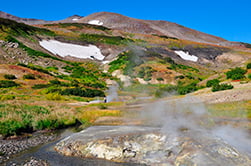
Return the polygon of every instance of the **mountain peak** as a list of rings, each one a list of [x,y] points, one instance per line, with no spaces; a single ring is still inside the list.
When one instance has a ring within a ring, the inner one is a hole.
[[[78,20],[78,22],[87,23],[94,20],[97,22],[102,22],[103,24],[102,25],[112,29],[115,29],[131,33],[150,34],[164,35],[166,36],[178,38],[197,42],[210,43],[216,44],[224,42],[226,42],[226,40],[222,38],[211,35],[191,29],[178,24],[166,21],[142,20],[129,17],[117,13],[107,12],[97,12],[99,13],[94,13]]]
[[[77,15],[76,14],[67,18],[63,20],[55,21],[49,21],[34,19],[30,19],[17,17],[7,13],[0,11],[0,17],[28,24],[36,24],[61,23],[85,23],[105,26],[105,27],[130,33],[149,34],[165,35],[166,36],[171,37],[188,40],[198,42],[206,43],[219,44],[227,42],[225,39],[194,30],[175,23],[170,22],[166,21],[161,21],[145,20],[137,19],[125,16],[121,14],[110,12],[106,12],[106,11],[94,13],[89,15],[85,17]]]
[[[28,24],[45,24],[49,22],[50,21],[47,21],[39,19],[23,18],[15,16],[5,12],[1,11],[0,12],[0,17],[3,18],[13,20],[17,22]]]

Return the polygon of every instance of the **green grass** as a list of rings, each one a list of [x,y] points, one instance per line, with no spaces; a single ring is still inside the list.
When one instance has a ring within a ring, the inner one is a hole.
[[[7,136],[16,134],[20,134],[23,132],[31,132],[36,130],[47,129],[51,129],[60,128],[67,125],[76,123],[75,122],[75,118],[71,115],[70,114],[67,118],[69,119],[66,119],[66,115],[60,116],[56,116],[53,112],[53,111],[48,108],[41,106],[36,105],[16,104],[0,104],[0,134]],[[71,123],[68,123],[70,119]]]
[[[109,36],[97,34],[81,34],[80,37],[81,40],[86,42],[93,43],[101,43],[113,45],[123,45],[129,42],[133,42],[133,40],[119,36]]]
[[[60,27],[64,28],[72,26],[74,26],[80,29],[87,28],[88,28],[104,31],[109,31],[110,29],[106,27],[102,26],[88,24],[82,23],[62,23],[58,24]],[[46,26],[50,25],[54,26],[54,24],[47,24]]]
[[[122,105],[122,102],[106,103],[102,103],[90,104],[86,106],[70,106],[66,105],[64,101],[57,100],[58,94],[51,99],[54,101],[44,101],[44,99],[35,99],[34,97],[24,100],[18,100],[18,102],[14,99],[10,99],[13,101],[3,101],[0,105],[0,135],[7,137],[13,135],[18,135],[24,133],[30,133],[38,130],[63,128],[69,126],[74,125],[81,121],[82,126],[91,125],[97,118],[105,116],[121,116],[121,112],[118,110],[109,110],[108,107],[114,107]],[[72,99],[70,96],[68,99]]]
[[[14,95],[0,95],[0,101],[11,100],[13,100],[17,97]]]
[[[5,33],[9,35],[15,36],[30,37],[32,35],[41,34],[50,36],[54,36],[55,34],[51,31],[46,29],[40,28],[35,27],[27,25],[23,23],[18,23],[12,20],[4,19],[5,18],[0,18],[0,33]]]
[[[123,70],[123,74],[128,75],[133,75],[134,71],[134,67],[139,66],[139,65],[144,63],[144,61],[142,57],[139,57],[136,52],[132,51],[125,51],[127,52],[123,52],[118,55],[118,58],[110,63],[109,62],[110,67],[108,71],[111,72],[112,72],[118,69],[122,69]]]

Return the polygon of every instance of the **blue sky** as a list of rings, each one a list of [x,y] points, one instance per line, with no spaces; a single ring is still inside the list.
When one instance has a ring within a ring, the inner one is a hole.
[[[239,41],[251,43],[251,0],[181,0],[177,1],[173,0],[153,0],[155,1],[146,0],[142,1],[132,0],[121,1],[117,0],[89,0],[22,0],[3,0],[0,4],[0,10],[20,17],[29,18],[33,18],[49,20],[59,20],[75,14],[85,16],[97,12],[105,11],[119,13],[131,17],[150,20],[164,20],[174,22],[190,28],[221,37],[231,41]]]

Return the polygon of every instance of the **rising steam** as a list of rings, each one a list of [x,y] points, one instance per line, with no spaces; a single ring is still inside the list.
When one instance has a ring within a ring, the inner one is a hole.
[[[233,127],[229,125],[227,126],[222,125],[217,127],[209,116],[208,112],[204,104],[197,98],[191,96],[187,96],[187,97],[180,99],[166,101],[162,100],[144,106],[142,113],[140,116],[143,121],[152,126],[156,126],[160,127],[162,132],[165,134],[171,135],[175,137],[180,136],[186,131],[190,131],[194,133],[201,133],[205,136],[222,139],[226,143],[245,153],[249,154],[251,157],[251,139],[250,135],[247,130],[239,129]]]
[[[110,86],[107,92],[108,94],[106,98],[106,102],[117,101],[118,101],[118,86],[119,85],[115,84],[111,86]]]

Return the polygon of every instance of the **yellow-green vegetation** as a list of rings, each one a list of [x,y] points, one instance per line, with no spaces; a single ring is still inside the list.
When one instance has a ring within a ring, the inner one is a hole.
[[[50,93],[46,95],[46,99],[49,100],[65,100],[67,99],[58,93]]]
[[[67,111],[61,112],[53,111],[53,109],[44,107],[44,106],[33,105],[21,104],[1,104],[0,107],[0,134],[6,136],[15,134],[19,134],[23,132],[31,132],[36,130],[47,129],[52,129],[64,127],[64,126],[73,124],[75,123],[75,119],[73,115],[70,115],[70,112],[65,112]]]
[[[54,129],[66,127],[80,122],[84,126],[92,124],[94,121],[100,117],[109,116],[122,116],[121,111],[117,110],[112,110],[108,107],[121,105],[121,103],[105,103],[91,104],[87,106],[81,106],[83,107],[75,106],[70,106],[58,101],[48,102],[50,101],[38,101],[32,102],[31,98],[29,101],[17,101],[19,102],[10,101],[0,104],[0,135],[7,136],[16,134],[20,134],[24,132],[32,132],[37,130],[50,129]]]
[[[104,92],[106,89],[105,78],[109,78],[110,76],[102,73],[95,63],[74,63],[65,65],[69,75],[61,75],[57,77],[49,73],[48,69],[30,64],[26,65],[1,65],[2,68],[7,69],[18,76],[15,80],[9,80],[13,75],[8,75],[3,78],[8,80],[0,80],[0,135],[7,136],[18,134],[25,132],[32,132],[37,130],[50,129],[55,129],[74,125],[80,122],[85,126],[91,124],[96,119],[101,116],[120,116],[119,111],[108,110],[109,105],[101,105],[98,107],[84,107],[80,108],[76,106],[67,107],[67,103],[79,101],[89,101],[95,99],[92,97],[100,96],[104,96]],[[92,117],[92,110],[94,111]]]
[[[117,110],[106,110],[102,109],[100,110],[92,110],[84,111],[79,118],[81,122],[86,122],[84,123],[88,122],[91,123],[95,122],[96,119],[100,117],[109,116],[121,116],[121,111]]]
[[[16,98],[15,95],[0,95],[0,101],[11,100],[15,99]]]
[[[130,39],[119,36],[111,36],[96,34],[81,34],[80,37],[81,40],[86,42],[93,43],[101,43],[113,45],[118,45],[127,44],[129,42],[134,42]]]
[[[238,102],[224,103],[211,104],[207,106],[208,108],[209,113],[214,117],[229,118],[244,118],[251,119],[251,101],[236,101]]]
[[[80,123],[84,126],[94,123],[99,117],[110,116],[122,116],[121,112],[118,108],[124,104],[119,102],[109,103],[99,103],[93,104],[87,103],[98,97],[104,97],[107,89],[106,80],[115,80],[117,79],[112,77],[112,72],[116,70],[121,70],[123,74],[132,77],[132,85],[128,87],[122,87],[122,83],[117,80],[120,84],[120,94],[130,102],[138,100],[138,97],[152,96],[159,97],[164,97],[168,94],[179,94],[183,95],[197,90],[201,88],[198,83],[204,79],[208,79],[210,75],[215,74],[212,68],[208,68],[199,63],[186,62],[175,56],[174,50],[180,50],[187,51],[192,54],[199,53],[206,56],[213,57],[209,61],[229,50],[228,48],[206,44],[197,43],[167,36],[159,35],[129,34],[122,31],[115,31],[106,27],[87,24],[71,23],[40,25],[36,25],[39,27],[44,27],[48,29],[38,28],[13,21],[0,18],[0,39],[5,41],[0,51],[4,51],[8,55],[19,52],[17,58],[9,58],[6,65],[0,64],[0,135],[8,136],[25,132],[32,132],[37,130],[62,128]],[[91,60],[71,61],[59,56],[55,56],[42,50],[37,39],[51,39],[84,45],[93,44],[97,45],[107,55],[119,52],[117,59],[109,63],[108,73],[104,73],[100,62],[95,62]],[[216,117],[227,117],[250,118],[250,102],[244,102],[239,104],[244,107],[239,111],[240,106],[236,107],[237,103],[218,104],[209,106],[209,112]],[[228,72],[227,77],[233,79],[241,79],[246,81],[245,77],[251,78],[250,70],[251,65],[249,62],[245,73],[239,68],[233,69]],[[221,90],[230,87],[217,81],[217,88]],[[147,85],[142,85],[139,78],[144,79]],[[14,48],[7,45],[12,43],[17,43]],[[106,51],[112,49],[110,53]]]

